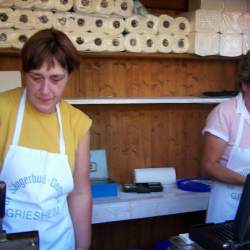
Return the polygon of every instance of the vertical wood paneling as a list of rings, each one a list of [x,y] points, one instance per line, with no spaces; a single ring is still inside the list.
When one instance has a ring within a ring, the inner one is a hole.
[[[100,59],[93,58],[82,60],[80,75],[76,74],[72,76],[72,82],[66,90],[65,96],[99,97],[108,96],[120,97],[143,96],[171,96],[200,95],[203,91],[213,90],[217,91],[235,89],[235,78],[237,70],[236,64],[229,61],[201,60],[193,60],[169,59],[165,60],[149,59],[140,60],[126,59]]]
[[[201,131],[204,125],[207,114],[211,110],[213,106],[207,105],[181,105],[131,105],[77,106],[88,114],[94,120],[93,127],[91,132],[92,136],[91,143],[92,148],[103,148],[107,149],[109,170],[110,176],[115,180],[121,183],[132,182],[132,172],[133,168],[175,166],[178,178],[199,176],[199,165],[201,145]]]

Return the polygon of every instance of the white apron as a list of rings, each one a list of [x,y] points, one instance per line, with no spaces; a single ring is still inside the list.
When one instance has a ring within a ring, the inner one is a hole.
[[[218,223],[223,222],[227,220],[233,220],[235,217],[241,195],[242,191],[242,186],[238,186],[234,185],[226,184],[219,182],[214,182],[212,188],[210,196],[208,209],[207,214],[206,222],[209,223],[213,222],[214,223]],[[250,173],[250,148],[240,148],[239,146],[242,136],[245,120],[244,114],[241,113],[239,125],[236,137],[235,145],[233,147],[226,167],[231,169],[236,172],[244,176]]]
[[[21,98],[17,115],[17,120],[12,142],[5,158],[0,176],[0,179],[5,181],[7,185],[6,202],[6,212],[3,224],[4,229],[8,232],[19,232],[35,230],[39,230],[40,250],[71,250],[75,249],[74,232],[72,223],[68,209],[67,200],[67,194],[73,190],[73,179],[65,150],[60,111],[59,106],[56,107],[60,131],[59,139],[60,145],[60,153],[51,153],[47,151],[18,146],[25,108],[26,96],[26,89]]]

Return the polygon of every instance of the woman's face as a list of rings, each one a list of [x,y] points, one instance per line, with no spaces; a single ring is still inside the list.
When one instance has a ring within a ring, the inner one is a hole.
[[[34,107],[39,111],[45,113],[50,113],[55,112],[56,105],[60,100],[69,78],[68,71],[59,64],[57,60],[54,60],[54,65],[49,68],[47,62],[44,62],[41,68],[32,70],[28,72],[24,75],[26,81],[27,93],[29,100]]]

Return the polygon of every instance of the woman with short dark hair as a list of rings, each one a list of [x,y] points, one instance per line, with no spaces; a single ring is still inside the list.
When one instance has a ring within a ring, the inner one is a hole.
[[[90,248],[91,234],[91,216],[92,206],[91,191],[89,179],[89,152],[91,119],[84,113],[62,100],[62,96],[71,74],[79,65],[80,60],[77,51],[69,39],[63,32],[53,29],[49,29],[36,32],[24,46],[21,53],[22,57],[23,78],[25,82],[25,87],[15,89],[0,94],[0,179],[7,183],[6,215],[3,222],[3,226],[7,233],[39,230],[40,250],[68,250],[79,249],[86,250]]]

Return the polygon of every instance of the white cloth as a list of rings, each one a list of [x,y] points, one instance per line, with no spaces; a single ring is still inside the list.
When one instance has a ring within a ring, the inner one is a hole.
[[[29,148],[18,145],[21,132],[23,118],[25,110],[26,94],[25,90],[21,99],[17,116],[17,120],[12,143],[8,151],[4,161],[0,179],[5,181],[7,185],[6,204],[6,214],[3,223],[3,227],[8,233],[24,231],[39,230],[40,250],[71,250],[75,248],[74,235],[74,231],[67,204],[67,194],[73,190],[73,179],[65,150],[62,128],[60,110],[57,105],[57,113],[60,131],[59,139],[60,147],[60,153],[51,153],[44,150]]]
[[[209,222],[218,223],[223,222],[227,220],[234,220],[235,216],[241,195],[242,191],[242,186],[231,185],[218,182],[214,182],[212,188],[210,196],[208,209],[207,214],[206,222],[211,223]],[[235,144],[233,147],[228,161],[226,167],[245,176],[250,172],[250,148],[243,148],[239,147],[241,139],[243,135],[243,129],[246,121],[249,117],[249,114],[245,106],[243,98],[241,97],[238,102],[237,111],[241,116],[236,139]]]

